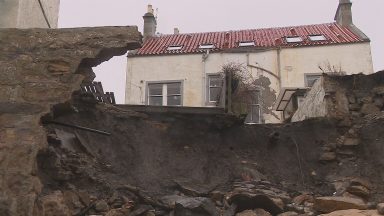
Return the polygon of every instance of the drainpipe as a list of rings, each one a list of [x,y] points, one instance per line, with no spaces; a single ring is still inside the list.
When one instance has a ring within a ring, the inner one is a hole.
[[[206,105],[206,87],[207,83],[206,76],[206,60],[208,59],[209,55],[209,49],[207,49],[205,54],[204,52],[203,56],[202,54],[202,106],[205,107]]]
[[[281,69],[281,49],[280,45],[277,49],[277,60],[278,68],[279,84],[279,95],[282,88],[282,84]],[[284,119],[284,112],[283,110],[280,114],[280,117],[283,121]]]

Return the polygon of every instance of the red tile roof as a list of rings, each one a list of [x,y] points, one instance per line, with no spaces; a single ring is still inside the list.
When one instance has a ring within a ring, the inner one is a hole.
[[[202,53],[206,51],[198,48],[200,44],[214,44],[215,48],[211,49],[211,52],[216,52],[231,49],[239,48],[239,42],[255,41],[255,48],[297,47],[350,43],[363,42],[364,40],[347,27],[343,27],[335,23],[327,23],[325,24],[320,24],[299,26],[283,27],[259,29],[231,31],[198,33],[193,33],[166,35],[157,36],[146,41],[134,56],[143,55],[162,55],[196,53]],[[300,36],[303,41],[296,43],[288,43],[285,38],[293,36]],[[327,40],[321,41],[312,41],[309,39],[309,35],[324,35]],[[175,46],[175,45],[183,47],[179,50],[166,50],[170,46]]]

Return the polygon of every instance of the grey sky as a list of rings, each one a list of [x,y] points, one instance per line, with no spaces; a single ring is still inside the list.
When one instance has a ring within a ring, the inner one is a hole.
[[[216,0],[99,0],[61,0],[59,19],[59,27],[105,26],[136,25],[142,30],[142,16],[146,11],[147,4],[151,4],[158,9],[158,33],[172,33],[174,27],[178,27],[182,33],[233,30],[283,26],[312,24],[332,22],[338,5],[338,0]],[[382,10],[384,6],[384,0],[353,0],[353,15],[355,25],[370,37],[375,71],[384,70],[384,29],[381,24],[384,17]],[[97,75],[96,80],[101,80],[106,91],[115,91],[118,104],[124,102],[125,75],[126,57],[115,57],[115,58],[95,69]]]

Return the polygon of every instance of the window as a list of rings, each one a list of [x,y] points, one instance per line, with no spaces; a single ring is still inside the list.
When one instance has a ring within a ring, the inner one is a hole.
[[[309,39],[312,41],[323,41],[327,40],[325,36],[323,35],[309,35]]]
[[[181,50],[182,48],[182,46],[180,45],[172,45],[168,47],[167,50],[170,51]]]
[[[169,82],[165,83],[149,83],[148,86],[148,98],[147,103],[148,105],[159,106],[181,106],[182,104],[181,82]]]
[[[212,44],[201,44],[200,46],[199,44],[199,49],[211,49],[216,47]]]
[[[322,75],[320,74],[305,74],[305,86],[308,87],[312,87],[315,83]]]
[[[297,36],[293,37],[286,37],[286,41],[289,43],[296,43],[304,41],[303,40],[301,37]]]
[[[245,123],[248,124],[258,124],[262,122],[261,104],[260,91],[256,90],[252,91],[251,90],[250,95],[251,95],[248,107],[248,114],[245,120]]]
[[[221,76],[217,74],[213,74],[215,75],[208,75],[208,87],[207,102],[210,104],[216,104],[221,101],[220,100],[222,94],[223,80]]]
[[[239,43],[239,47],[242,47],[255,46],[255,42],[253,41],[242,41],[240,42]]]

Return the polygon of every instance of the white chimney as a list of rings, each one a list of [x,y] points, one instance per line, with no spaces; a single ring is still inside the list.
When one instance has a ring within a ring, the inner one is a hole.
[[[154,37],[156,32],[157,22],[156,18],[154,15],[154,11],[152,5],[149,4],[147,9],[147,13],[143,16],[144,22],[143,37],[144,37],[143,41],[145,42],[148,38]]]
[[[174,28],[174,34],[176,35],[180,34],[180,32],[178,28]]]
[[[352,14],[352,4],[350,0],[339,0],[339,5],[335,16],[335,20],[339,25],[347,27],[353,25]]]

